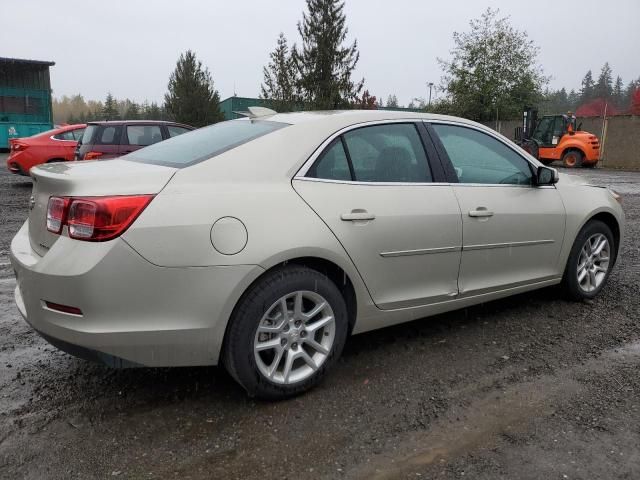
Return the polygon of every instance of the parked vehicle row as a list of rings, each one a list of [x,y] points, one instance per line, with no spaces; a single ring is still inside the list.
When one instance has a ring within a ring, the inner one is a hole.
[[[13,173],[27,176],[32,167],[46,163],[80,160],[103,160],[117,157],[195,129],[190,126],[173,122],[140,120],[138,121],[109,121],[63,126],[34,136],[9,140],[11,153],[7,159],[7,169]]]
[[[416,113],[377,111],[279,113],[252,108],[252,118],[223,122],[152,145],[114,161],[40,165],[32,170],[34,185],[28,219],[11,243],[11,260],[17,276],[16,303],[27,322],[52,344],[75,355],[117,366],[223,365],[249,394],[275,400],[313,388],[336,362],[349,335],[412,320],[560,283],[571,299],[589,299],[600,293],[615,263],[624,233],[624,216],[617,193],[558,174],[491,129],[461,118]],[[117,136],[112,123],[93,127],[91,146],[110,129]]]

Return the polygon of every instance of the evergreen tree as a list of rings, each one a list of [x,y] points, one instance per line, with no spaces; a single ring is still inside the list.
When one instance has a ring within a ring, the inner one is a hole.
[[[623,105],[624,105],[624,108],[630,108],[635,91],[640,87],[640,77],[636,80],[631,80],[625,90]]]
[[[536,105],[542,93],[542,87],[548,82],[537,62],[538,48],[527,36],[526,32],[520,32],[510,25],[508,17],[499,18],[499,11],[488,8],[481,17],[470,22],[470,32],[453,33],[454,46],[451,61],[439,60],[445,74],[443,80],[454,114],[480,121],[494,120],[498,118],[519,118],[524,105]]]
[[[613,96],[613,101],[616,107],[623,109],[626,107],[625,103],[624,92],[624,88],[622,79],[620,75],[618,75],[614,84],[612,96]]]
[[[152,102],[148,107],[145,113],[145,119],[152,120],[162,120],[163,118],[163,113],[161,109],[157,103],[156,102]]]
[[[263,68],[263,73],[264,79],[262,84],[260,97],[266,100],[269,107],[282,112],[295,110],[299,101],[297,91],[297,78],[295,64],[289,49],[286,38],[283,33],[279,34],[276,48],[270,55],[270,61],[268,65]]]
[[[388,106],[386,107],[398,108],[399,106],[397,96],[394,94],[390,94],[387,99],[386,105]]]
[[[219,108],[220,99],[209,71],[196,57],[194,52],[190,50],[181,55],[169,80],[168,91],[165,95],[165,109],[176,121],[194,126],[200,127],[223,120],[223,115]]]
[[[137,103],[133,101],[129,101],[126,110],[125,115],[124,115],[127,120],[136,120],[140,118],[140,111],[139,107]]]
[[[104,105],[102,109],[101,116],[106,120],[119,120],[119,114],[117,106],[117,102],[111,93],[109,92],[106,97]]]
[[[611,98],[613,92],[613,88],[612,71],[607,61],[603,66],[597,83],[595,86],[595,97],[607,100]]]
[[[303,19],[298,24],[298,30],[302,38],[302,45],[299,51],[294,45],[293,57],[299,77],[299,86],[304,102],[314,109],[332,109],[348,107],[350,103],[356,99],[362,89],[365,80],[354,82],[351,78],[359,59],[359,54],[356,41],[350,46],[344,46],[348,31],[344,9],[344,2],[339,0],[306,0],[308,12],[303,14]]]
[[[580,100],[582,103],[586,103],[594,98],[594,94],[595,86],[592,75],[592,71],[588,70],[583,79],[581,83]]]

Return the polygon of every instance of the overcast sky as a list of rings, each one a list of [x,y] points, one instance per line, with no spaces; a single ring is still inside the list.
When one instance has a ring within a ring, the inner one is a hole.
[[[116,0],[100,1],[0,0],[0,56],[49,60],[57,62],[51,71],[53,91],[56,96],[80,93],[88,99],[103,99],[108,90],[118,98],[128,97],[137,100],[162,101],[171,72],[180,53],[191,48],[210,70],[222,100],[235,92],[240,96],[258,96],[263,68],[281,30],[291,43],[299,41],[296,25],[306,4],[305,0],[237,0],[233,1],[199,0]],[[625,83],[640,76],[640,0],[542,0],[523,2],[500,0],[468,1],[385,0],[345,0],[350,41],[357,39],[361,56],[357,71],[357,78],[365,77],[368,90],[384,100],[393,92],[404,105],[414,97],[425,97],[428,81],[439,83],[442,74],[436,57],[447,58],[452,47],[452,32],[466,30],[470,19],[479,17],[488,5],[501,10],[517,29],[526,31],[541,49],[539,60],[553,87],[578,88],[587,69],[592,69],[596,78],[604,62],[609,61],[615,75],[621,75]]]

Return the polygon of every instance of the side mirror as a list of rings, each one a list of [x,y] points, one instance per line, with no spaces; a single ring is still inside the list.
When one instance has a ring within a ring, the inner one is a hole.
[[[536,183],[538,186],[551,185],[556,184],[559,180],[559,175],[556,169],[544,166],[540,166],[537,171],[536,178]]]

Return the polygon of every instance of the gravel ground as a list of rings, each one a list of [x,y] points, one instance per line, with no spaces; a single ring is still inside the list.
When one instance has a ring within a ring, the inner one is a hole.
[[[25,218],[31,180],[0,173],[0,478],[308,478],[400,478],[549,479],[640,478],[640,327],[638,320],[640,297],[640,174],[596,170],[579,172],[597,183],[610,185],[623,194],[628,226],[621,258],[605,290],[591,303],[568,303],[552,288],[354,337],[348,342],[343,359],[320,387],[301,397],[281,403],[263,403],[248,399],[220,368],[114,370],[82,361],[55,350],[27,327],[11,300],[15,284],[7,258],[10,239]]]

